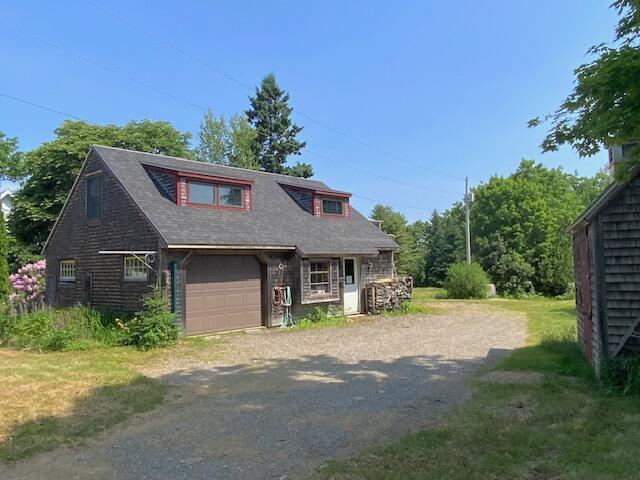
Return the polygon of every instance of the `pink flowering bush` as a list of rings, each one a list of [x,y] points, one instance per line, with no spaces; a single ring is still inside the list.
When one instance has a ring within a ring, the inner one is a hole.
[[[12,291],[9,296],[9,303],[20,313],[31,311],[43,306],[43,298],[45,287],[45,282],[46,260],[41,260],[37,262],[26,264],[19,269],[18,272],[9,276],[9,280],[11,284]]]

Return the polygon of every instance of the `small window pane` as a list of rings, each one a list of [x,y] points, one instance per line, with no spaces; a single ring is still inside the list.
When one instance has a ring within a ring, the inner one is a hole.
[[[345,284],[351,285],[355,283],[355,268],[353,259],[344,259],[344,266]]]
[[[310,262],[310,288],[312,294],[321,294],[330,293],[330,262]]]
[[[196,182],[189,182],[189,203],[215,205],[214,185],[212,184]]]
[[[87,219],[98,219],[101,217],[102,195],[102,176],[97,175],[86,178],[86,213]]]
[[[147,266],[137,257],[124,257],[124,276],[125,280],[145,281],[147,280],[148,270]]]
[[[68,282],[75,281],[75,260],[64,260],[60,262],[60,274],[59,279],[63,282]]]
[[[242,207],[242,197],[243,189],[238,187],[224,186],[219,186],[218,188],[220,205],[225,206],[235,206]]]
[[[343,211],[343,206],[341,201],[323,199],[322,204],[322,208],[323,214],[327,214],[342,215]]]

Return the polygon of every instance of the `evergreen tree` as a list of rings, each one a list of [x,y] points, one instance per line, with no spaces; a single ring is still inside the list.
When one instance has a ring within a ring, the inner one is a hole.
[[[3,212],[0,209],[0,302],[6,301],[10,291],[10,287],[8,278],[9,274],[9,269],[7,260],[8,250],[8,241],[6,229]]]
[[[291,117],[292,109],[288,103],[290,95],[279,87],[273,74],[268,74],[262,81],[254,97],[250,97],[251,107],[245,112],[249,121],[256,130],[256,136],[252,144],[253,151],[258,161],[260,170],[269,172],[308,177],[313,174],[311,165],[299,163],[292,167],[286,166],[287,156],[292,155],[299,155],[301,150],[307,144],[296,139],[302,128],[292,122]]]

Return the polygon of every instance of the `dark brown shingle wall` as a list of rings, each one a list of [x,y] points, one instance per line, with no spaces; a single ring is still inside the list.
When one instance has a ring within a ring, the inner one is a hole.
[[[157,250],[159,240],[155,231],[149,224],[110,172],[106,170],[99,157],[92,155],[86,163],[79,181],[69,200],[66,210],[61,218],[45,252],[48,269],[48,278],[55,276],[55,305],[66,306],[85,302],[85,294],[84,287],[85,275],[91,274],[93,278],[92,294],[94,307],[101,310],[124,311],[133,311],[140,307],[140,298],[148,291],[148,283],[155,282],[155,276],[150,272],[149,282],[124,282],[123,255],[98,255],[99,250]],[[103,178],[102,218],[97,221],[87,221],[85,210],[85,175],[100,171]],[[76,283],[62,284],[57,281],[59,274],[59,262],[64,259],[76,259]]]

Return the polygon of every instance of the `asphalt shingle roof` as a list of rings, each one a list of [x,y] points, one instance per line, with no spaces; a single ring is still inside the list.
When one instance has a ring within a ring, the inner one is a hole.
[[[294,185],[316,190],[335,191],[320,181],[209,164],[172,157],[94,145],[93,150],[97,153],[169,245],[252,246],[277,246],[296,247],[303,255],[348,254],[377,254],[379,250],[397,249],[397,245],[390,237],[375,226],[351,206],[349,219],[315,217],[306,211],[282,188],[281,184]],[[237,212],[225,210],[181,207],[162,195],[142,165],[150,165],[188,172],[229,177],[252,181],[252,212]]]

